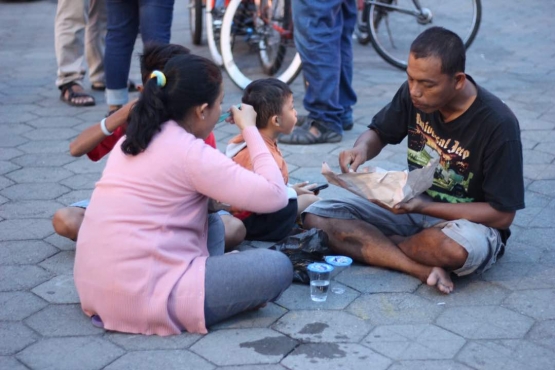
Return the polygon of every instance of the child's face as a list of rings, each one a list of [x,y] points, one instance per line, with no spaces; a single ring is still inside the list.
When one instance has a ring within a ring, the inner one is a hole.
[[[290,134],[293,130],[297,121],[297,112],[294,105],[294,100],[293,95],[291,95],[285,99],[284,106],[283,104],[281,115],[279,118],[279,124],[280,132],[286,134]]]

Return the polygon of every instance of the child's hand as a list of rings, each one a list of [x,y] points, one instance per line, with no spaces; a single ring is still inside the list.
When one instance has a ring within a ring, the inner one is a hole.
[[[310,194],[315,194],[310,189],[316,185],[315,183],[310,184],[308,183],[310,182],[307,181],[299,183],[290,186],[296,191],[297,195]]]
[[[238,126],[241,131],[247,127],[256,127],[256,118],[257,114],[252,106],[247,104],[242,103],[240,110],[235,106],[231,106],[231,122],[233,122]]]

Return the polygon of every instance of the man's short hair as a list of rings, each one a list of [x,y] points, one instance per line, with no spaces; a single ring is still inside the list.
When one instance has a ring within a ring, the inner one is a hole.
[[[458,35],[451,31],[441,27],[432,27],[419,34],[411,45],[410,52],[416,58],[438,57],[441,61],[441,72],[452,76],[457,73],[465,71],[465,63],[466,59],[464,43]]]

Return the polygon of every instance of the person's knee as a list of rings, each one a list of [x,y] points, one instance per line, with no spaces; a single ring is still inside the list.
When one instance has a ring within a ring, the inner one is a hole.
[[[303,220],[303,225],[307,228],[316,228],[324,230],[327,228],[328,224],[328,219],[311,213],[306,213]]]
[[[81,224],[82,220],[82,216],[77,214],[69,208],[64,208],[57,211],[54,215],[52,222],[55,232],[60,235],[70,239],[75,240],[77,236],[79,228]]]
[[[448,238],[446,238],[442,243],[441,249],[445,251],[443,265],[450,270],[454,270],[460,268],[464,265],[468,258],[468,251],[462,246],[453,240]]]
[[[232,249],[241,243],[245,239],[246,235],[246,228],[242,221],[234,217],[229,216],[224,220],[225,230],[225,242],[226,250]]]

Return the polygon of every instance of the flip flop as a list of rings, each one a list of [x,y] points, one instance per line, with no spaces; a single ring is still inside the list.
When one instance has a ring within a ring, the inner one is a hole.
[[[61,94],[59,99],[70,105],[78,107],[93,106],[96,104],[94,97],[88,94],[82,92],[78,92],[74,91],[74,86],[81,86],[75,82],[70,82],[60,86]],[[76,101],[81,98],[89,98],[80,102]],[[67,97],[65,96],[67,92]]]
[[[322,124],[316,121],[315,121],[305,123],[302,127],[296,127],[290,134],[281,136],[277,139],[280,143],[294,145],[307,145],[325,143],[336,143],[342,141],[342,135],[334,131],[328,129]],[[313,125],[316,127],[320,133],[318,136],[314,135],[309,128]]]

